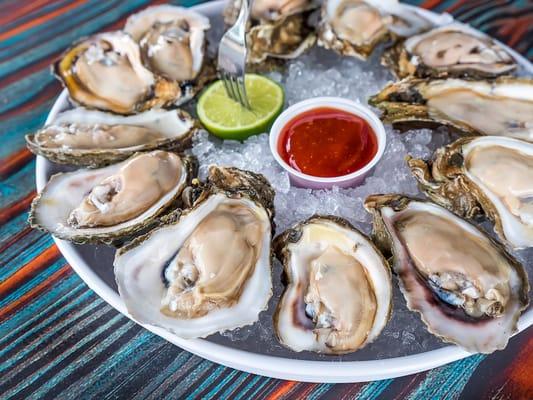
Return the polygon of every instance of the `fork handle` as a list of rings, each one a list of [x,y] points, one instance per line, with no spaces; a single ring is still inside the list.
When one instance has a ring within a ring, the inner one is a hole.
[[[239,14],[235,23],[236,24],[234,25],[239,27],[239,34],[245,35],[246,27],[250,12],[251,5],[253,0],[242,0],[240,9]]]

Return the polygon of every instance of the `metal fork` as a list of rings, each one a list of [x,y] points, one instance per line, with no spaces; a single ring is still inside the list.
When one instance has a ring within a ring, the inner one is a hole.
[[[218,66],[219,74],[224,83],[227,94],[233,100],[238,102],[244,107],[251,109],[246,93],[244,81],[246,66],[247,49],[246,44],[246,26],[249,15],[250,0],[242,0],[239,14],[235,23],[223,36],[219,45],[218,54]]]

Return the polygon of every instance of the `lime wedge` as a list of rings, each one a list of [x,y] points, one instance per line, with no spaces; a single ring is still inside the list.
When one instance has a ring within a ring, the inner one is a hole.
[[[245,85],[251,108],[250,111],[228,97],[222,81],[217,81],[212,84],[202,93],[197,104],[197,114],[204,127],[213,134],[223,139],[243,140],[252,135],[266,132],[269,127],[282,110],[284,102],[284,92],[281,86],[268,78],[255,74],[245,74]]]

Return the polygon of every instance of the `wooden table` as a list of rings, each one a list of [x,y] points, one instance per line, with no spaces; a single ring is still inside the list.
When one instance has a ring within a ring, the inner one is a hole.
[[[0,0],[0,260],[0,398],[69,398],[208,398],[257,399],[261,398],[360,399],[446,398],[479,399],[533,399],[533,330],[529,329],[511,340],[507,349],[489,356],[476,355],[443,367],[403,378],[356,384],[312,384],[270,379],[241,372],[212,363],[181,350],[148,332],[114,310],[89,289],[64,260],[49,235],[30,229],[26,222],[28,207],[35,194],[35,159],[24,146],[24,135],[40,127],[62,87],[50,74],[49,65],[74,39],[97,31],[117,29],[123,25],[126,16],[158,1],[74,0]],[[502,40],[533,60],[533,3],[529,1],[449,1],[427,0],[410,2],[425,7],[447,12]],[[191,0],[175,3],[189,6],[196,2]]]

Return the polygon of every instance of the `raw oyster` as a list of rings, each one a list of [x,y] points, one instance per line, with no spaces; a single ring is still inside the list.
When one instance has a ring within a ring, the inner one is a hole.
[[[288,1],[270,0],[257,0],[252,2],[252,7],[250,11],[250,22],[247,30],[248,62],[254,64],[260,64],[268,58],[289,59],[297,57],[315,44],[316,37],[310,18],[313,11],[319,7],[319,3],[315,0],[292,0]],[[234,0],[229,2],[224,12],[225,24],[230,25],[236,21],[242,0]]]
[[[398,127],[445,125],[470,135],[493,135],[514,137],[533,142],[533,79],[503,77],[493,81],[470,81],[458,79],[432,80],[409,78],[388,85],[378,94],[369,99],[369,104],[380,108],[383,112],[381,119]]]
[[[56,237],[79,243],[111,243],[121,241],[150,227],[157,223],[157,217],[172,206],[176,205],[184,189],[196,174],[197,164],[194,158],[160,150],[138,154],[120,163],[97,169],[83,169],[72,172],[55,174],[42,191],[33,201],[29,219],[32,226],[49,232]]]
[[[342,55],[353,56],[363,59],[367,58],[378,44],[385,41],[409,36],[429,29],[433,26],[429,21],[415,11],[405,8],[396,0],[325,0],[322,7],[319,28],[319,34],[318,45],[334,50]]]
[[[213,333],[252,324],[257,321],[259,313],[266,308],[272,293],[270,244],[272,235],[273,202],[274,192],[267,181],[260,175],[236,169],[210,166],[208,181],[205,185],[188,190],[186,197],[193,207],[185,211],[173,213],[157,228],[128,244],[118,251],[114,263],[116,279],[120,294],[132,316],[140,323],[158,326],[185,338],[204,337]]]
[[[26,142],[29,149],[34,153],[43,156],[56,163],[96,167],[102,166],[123,160],[139,151],[147,151],[158,149],[180,151],[190,146],[192,137],[197,130],[195,120],[186,112],[179,110],[159,110],[155,109],[131,116],[123,116],[81,108],[76,108],[58,114],[54,121],[35,133],[26,136]]]
[[[398,195],[372,195],[365,202],[365,208],[374,215],[374,234],[378,244],[382,249],[391,251],[394,257],[393,269],[398,276],[401,290],[406,300],[408,308],[419,313],[428,330],[445,341],[457,344],[470,352],[490,353],[505,347],[511,334],[516,331],[516,325],[522,311],[527,307],[529,286],[525,270],[501,245],[491,239],[475,227],[451,212],[435,204]]]
[[[69,92],[71,100],[86,107],[110,111],[121,114],[131,114],[158,105],[171,104],[176,96],[176,89],[159,82],[151,71],[142,66],[139,48],[130,36],[123,32],[116,31],[99,34],[83,39],[67,50],[54,65],[54,72]]]
[[[427,162],[417,159],[408,159],[409,165],[421,187],[432,200],[456,213],[469,218],[484,213],[495,223],[495,229],[499,236],[515,248],[533,247],[533,144],[519,140],[503,137],[469,137],[460,139],[455,142],[436,151],[432,161]]]
[[[392,287],[390,270],[386,261],[370,240],[342,218],[330,216],[315,216],[292,227],[275,239],[274,248],[278,257],[283,263],[288,283],[285,291],[278,305],[274,319],[276,332],[281,343],[295,351],[306,350],[331,354],[340,354],[352,352],[373,341],[379,334],[387,323],[391,310]]]
[[[512,56],[489,36],[460,23],[455,23],[437,28],[409,38],[404,42],[398,44],[384,54],[382,60],[384,65],[392,69],[399,78],[410,76],[415,76],[423,78],[430,77],[437,78],[452,77],[490,78],[509,73],[516,69],[516,63]]]
[[[214,77],[214,70],[206,64],[206,32],[211,26],[208,18],[192,10],[186,8],[168,5],[159,5],[150,7],[129,17],[126,23],[124,30],[132,36],[135,41],[139,43],[143,64],[151,71],[159,77],[179,86],[181,90],[180,96],[174,100],[174,104],[178,105],[188,100],[198,92],[208,80]]]

